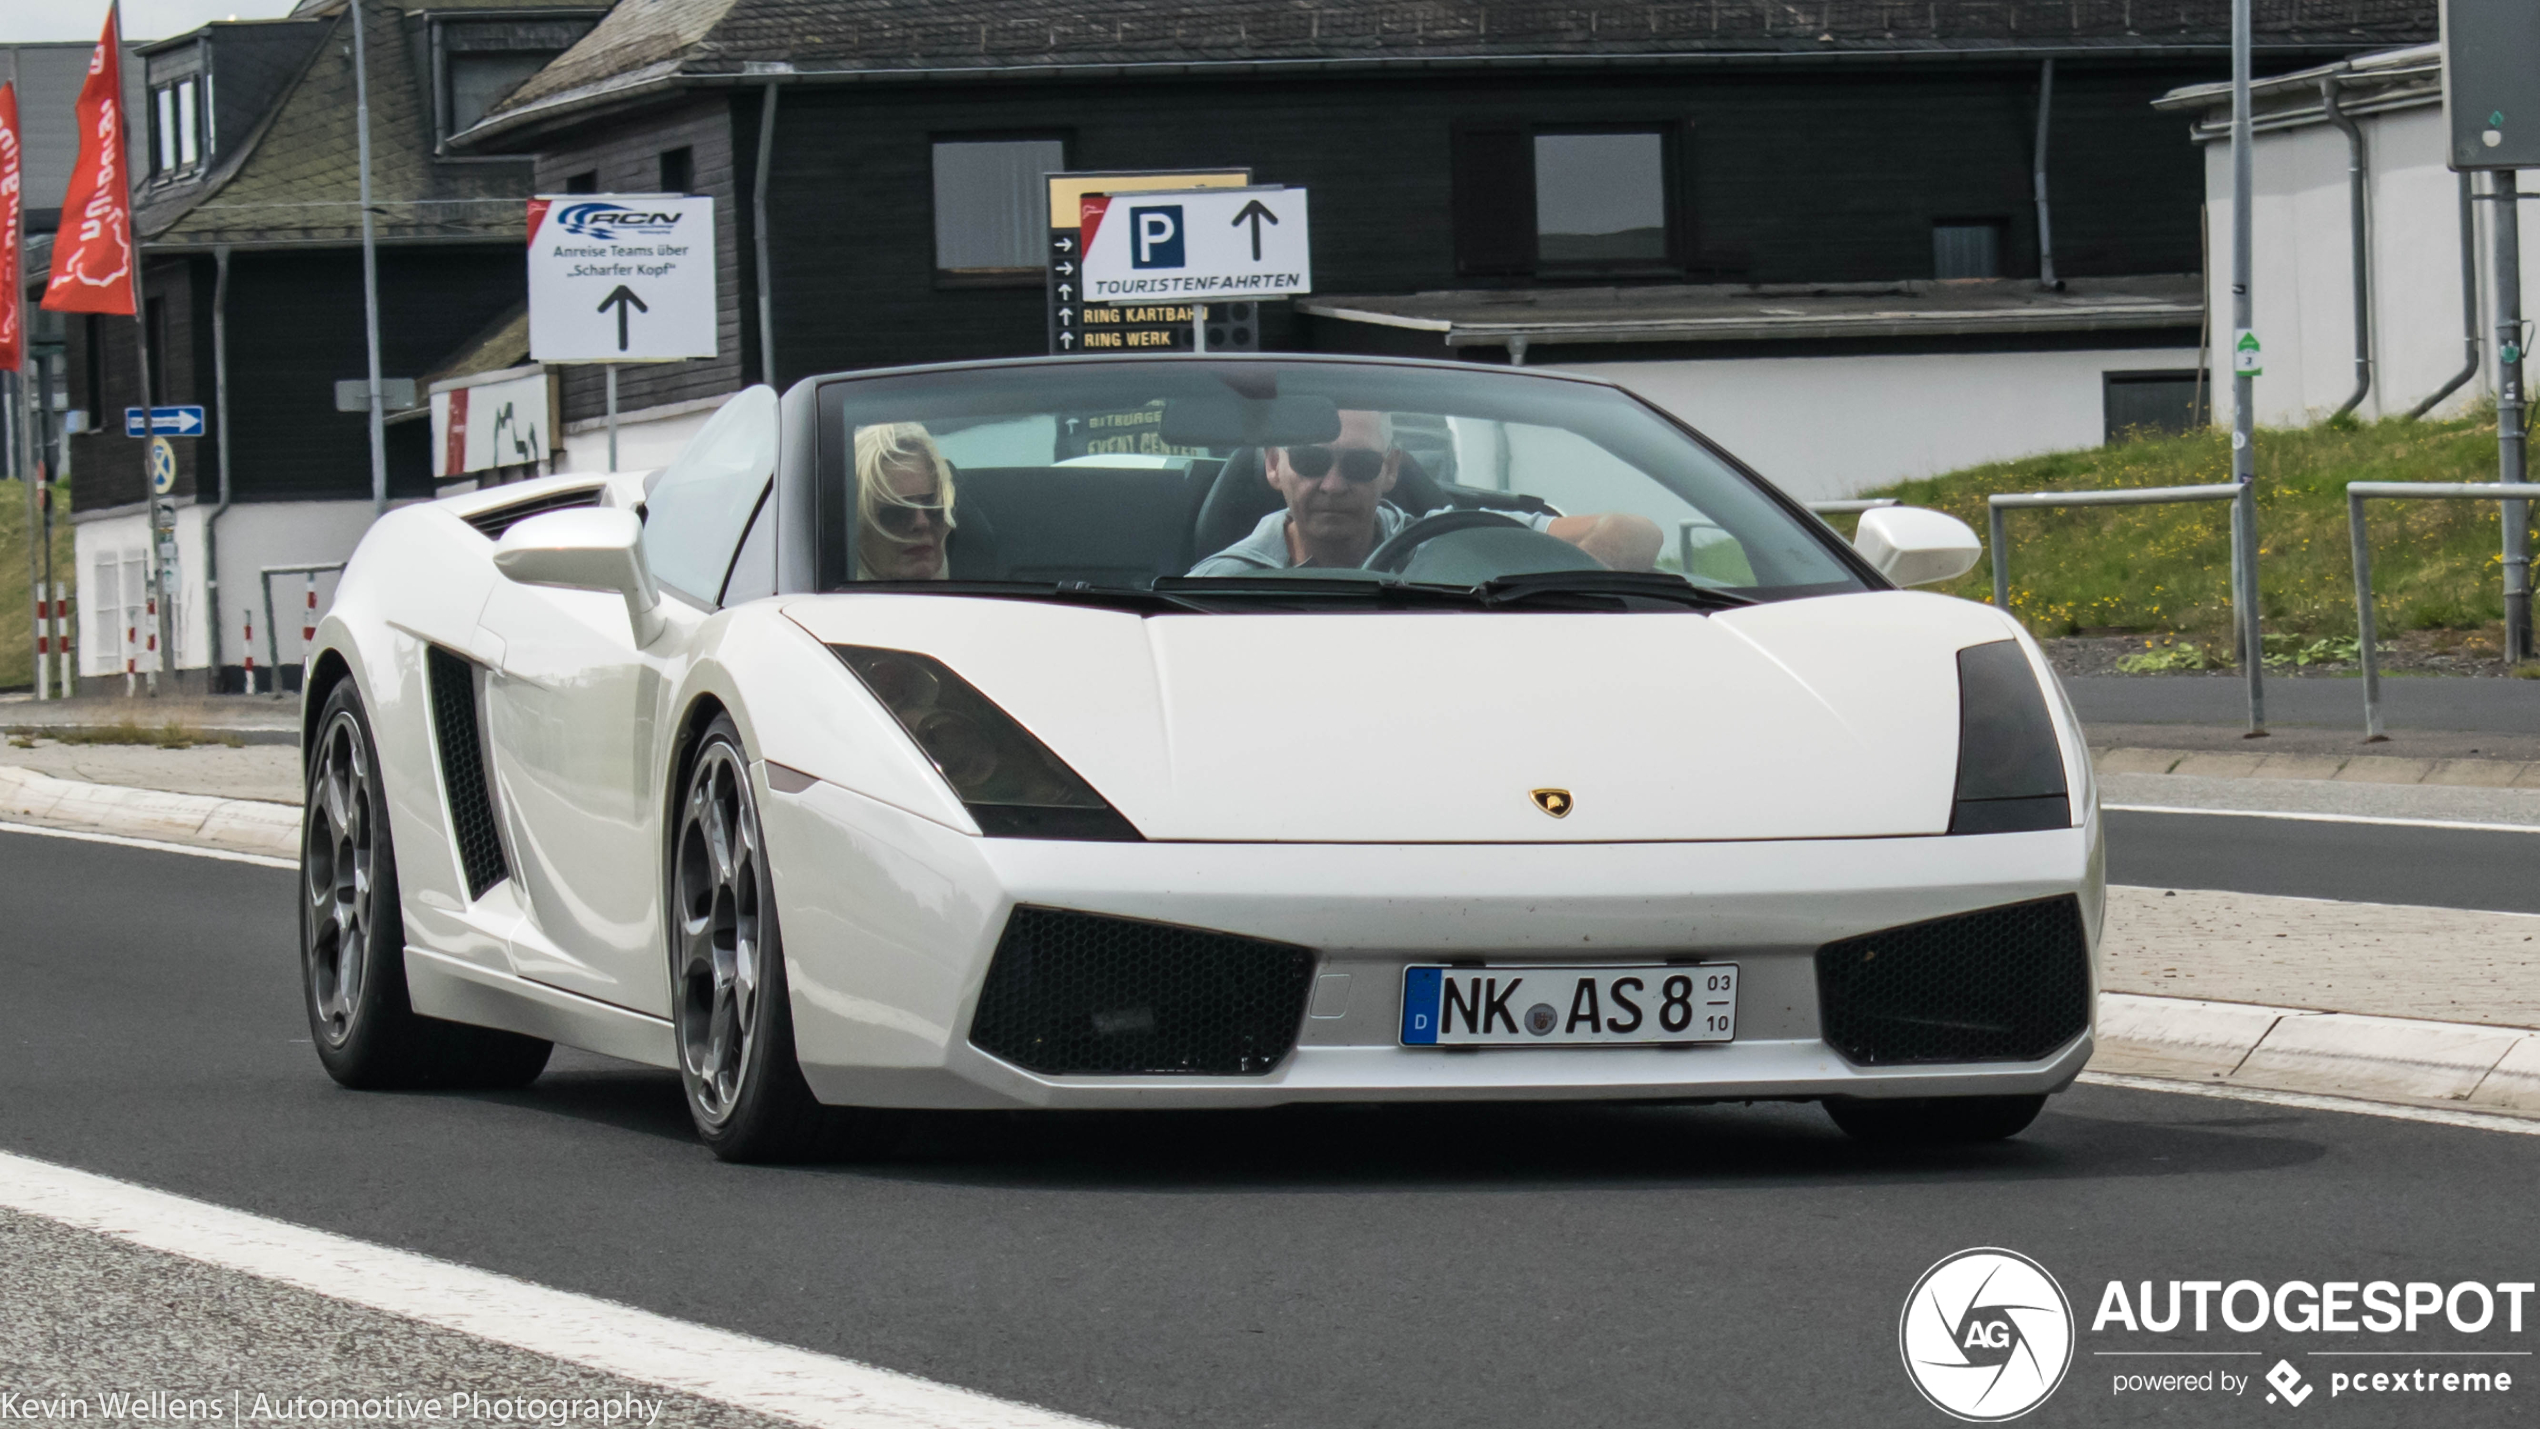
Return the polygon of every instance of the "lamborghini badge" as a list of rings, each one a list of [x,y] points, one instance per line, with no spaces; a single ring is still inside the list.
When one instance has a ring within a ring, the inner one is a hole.
[[[1531,791],[1532,800],[1545,813],[1556,818],[1567,817],[1573,806],[1573,800],[1569,790],[1554,788],[1539,788]]]

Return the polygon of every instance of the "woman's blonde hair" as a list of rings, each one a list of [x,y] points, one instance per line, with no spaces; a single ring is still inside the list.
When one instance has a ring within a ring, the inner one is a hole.
[[[861,426],[855,433],[855,466],[857,478],[857,516],[862,531],[892,542],[906,544],[876,520],[883,506],[940,505],[946,530],[954,526],[955,472],[922,424],[904,422]],[[885,477],[885,471],[922,467],[932,468],[938,488],[933,503],[915,501],[897,491]]]

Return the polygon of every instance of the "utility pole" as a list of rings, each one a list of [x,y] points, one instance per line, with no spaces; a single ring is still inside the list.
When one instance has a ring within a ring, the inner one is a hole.
[[[356,100],[358,191],[361,222],[368,374],[368,408],[372,490],[375,517],[386,512],[387,498],[380,323],[372,189],[370,118],[367,88],[364,0],[350,0],[348,11],[353,29]]]
[[[2512,168],[2501,168],[2493,173],[2493,251],[2497,349],[2499,482],[2522,483],[2526,472],[2525,405],[2522,336],[2517,174]],[[2530,563],[2527,502],[2502,502],[2505,653],[2508,663],[2518,664],[2532,656]]]
[[[2233,600],[2239,616],[2241,655],[2247,683],[2247,738],[2265,736],[2262,625],[2259,613],[2254,458],[2254,378],[2261,369],[2260,352],[2252,327],[2252,33],[2251,0],[2232,0],[2232,102],[2233,230],[2232,234],[2233,386],[2232,476],[2240,491],[2235,499],[2233,528],[2238,584]]]

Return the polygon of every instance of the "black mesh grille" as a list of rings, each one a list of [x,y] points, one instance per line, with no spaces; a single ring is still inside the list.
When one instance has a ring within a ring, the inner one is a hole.
[[[437,647],[427,647],[427,678],[445,789],[471,900],[509,876],[487,788],[472,666],[464,660]]]
[[[603,488],[591,487],[550,493],[514,504],[495,507],[463,518],[467,523],[489,539],[498,539],[514,524],[531,517],[553,511],[599,505]]]
[[[1256,1075],[1270,1071],[1295,1044],[1313,960],[1305,948],[1170,925],[1043,908],[1019,907],[1010,918],[985,982],[970,1034],[978,1049],[1035,1072],[1046,1074],[1169,1074]]]
[[[1885,930],[1825,945],[1816,958],[1823,1035],[1845,1058],[1860,1065],[2042,1059],[2088,1026],[2090,1003],[2088,952],[2077,898],[2066,895]]]

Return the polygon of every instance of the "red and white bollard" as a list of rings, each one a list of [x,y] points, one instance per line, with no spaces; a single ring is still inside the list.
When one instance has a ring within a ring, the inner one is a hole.
[[[302,634],[304,657],[314,644],[318,620],[317,603],[316,574],[312,573],[307,578],[305,601],[305,614]]]
[[[257,694],[253,651],[255,634],[252,608],[245,614],[244,629],[245,641],[243,647],[244,694]]]
[[[126,696],[134,695],[137,670],[138,627],[131,621],[128,608],[125,645]]]
[[[65,697],[75,693],[73,656],[72,613],[65,586],[57,582],[54,586],[54,613],[57,657],[59,661],[59,688]]]

